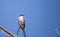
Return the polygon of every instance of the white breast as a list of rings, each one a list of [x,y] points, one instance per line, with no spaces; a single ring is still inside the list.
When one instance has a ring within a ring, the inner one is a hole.
[[[24,16],[20,16],[19,18],[18,16],[18,21],[20,26],[23,28],[22,23],[24,23]]]
[[[22,16],[21,16],[17,18],[21,21],[24,21],[24,17]]]

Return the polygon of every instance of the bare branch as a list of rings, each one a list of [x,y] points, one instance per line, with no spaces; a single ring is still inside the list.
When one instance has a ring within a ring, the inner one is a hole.
[[[0,25],[0,30],[1,30],[8,34],[9,35],[11,36],[8,37],[18,37],[16,36],[12,33],[10,32]]]
[[[58,37],[60,37],[60,33],[58,32],[58,28],[56,28],[56,33]]]

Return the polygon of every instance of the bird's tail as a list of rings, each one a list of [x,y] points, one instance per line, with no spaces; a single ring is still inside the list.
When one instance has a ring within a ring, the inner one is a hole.
[[[16,34],[18,37],[18,34],[20,27],[19,27]]]
[[[23,30],[24,37],[26,37],[26,33],[24,29]]]

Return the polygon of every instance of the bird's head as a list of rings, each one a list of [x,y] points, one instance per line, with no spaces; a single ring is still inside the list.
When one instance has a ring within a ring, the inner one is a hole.
[[[23,20],[24,18],[24,14],[20,14],[18,18],[18,19]]]
[[[19,17],[22,16],[24,16],[24,14],[20,14]]]
[[[20,14],[18,18],[21,18],[19,19],[24,18],[24,14]]]

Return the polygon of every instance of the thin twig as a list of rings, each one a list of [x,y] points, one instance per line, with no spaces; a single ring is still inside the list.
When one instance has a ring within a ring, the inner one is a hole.
[[[58,37],[60,37],[60,33],[58,32],[58,28],[56,28],[56,33]]]
[[[9,35],[11,36],[8,37],[17,37],[15,35],[4,28],[5,27],[0,26],[1,31],[2,30]]]

